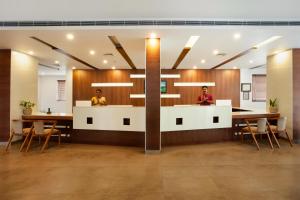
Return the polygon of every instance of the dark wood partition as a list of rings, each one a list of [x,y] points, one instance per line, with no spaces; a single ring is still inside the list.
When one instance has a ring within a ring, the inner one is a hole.
[[[300,143],[300,103],[299,105],[300,99],[300,55],[300,49],[293,49],[293,134],[294,140],[298,143]]]
[[[1,116],[0,129],[0,142],[5,142],[8,140],[10,133],[10,89],[11,69],[11,50],[0,50],[0,112]]]
[[[162,70],[162,74],[180,74],[182,78],[176,79],[161,79],[163,80],[167,80],[167,93],[177,94],[181,94],[181,99],[162,99],[161,104],[163,106],[171,106],[175,104],[194,104],[197,102],[197,98],[201,92],[201,87],[174,87],[174,82],[216,82],[216,87],[209,87],[209,92],[213,95],[214,99],[232,99],[233,105],[237,107],[240,106],[240,70],[223,70],[219,69],[213,70],[198,70],[191,69],[187,70]],[[106,97],[109,104],[131,104],[135,106],[144,106],[144,99],[130,99],[129,94],[143,94],[145,89],[144,79],[130,79],[130,74],[144,74],[144,70],[98,70],[100,71],[92,70],[74,70],[73,79],[73,100],[89,100],[95,93],[95,88],[90,87],[92,82],[133,82],[135,86],[131,87],[102,88],[103,93]]]

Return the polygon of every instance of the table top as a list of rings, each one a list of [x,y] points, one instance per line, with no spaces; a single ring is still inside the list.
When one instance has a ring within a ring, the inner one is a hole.
[[[232,112],[232,118],[235,119],[243,119],[260,118],[273,118],[280,117],[280,113],[271,113],[264,110],[250,110],[242,109],[240,110],[245,110],[247,111],[242,111]]]
[[[24,120],[73,120],[73,116],[72,114],[60,113],[53,113],[49,114],[37,112],[30,115],[23,115],[22,118]]]

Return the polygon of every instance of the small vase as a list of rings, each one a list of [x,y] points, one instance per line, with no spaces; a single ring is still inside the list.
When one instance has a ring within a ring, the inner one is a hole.
[[[272,113],[278,113],[278,107],[271,107],[270,105],[269,110],[269,112]]]
[[[24,108],[23,110],[23,114],[26,115],[31,115],[32,113],[32,108]]]

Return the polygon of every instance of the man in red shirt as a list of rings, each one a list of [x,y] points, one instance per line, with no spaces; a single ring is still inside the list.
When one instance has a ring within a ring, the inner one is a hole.
[[[203,86],[202,89],[202,93],[198,98],[198,103],[201,105],[208,105],[213,104],[213,98],[211,94],[208,94],[208,88],[207,86]]]

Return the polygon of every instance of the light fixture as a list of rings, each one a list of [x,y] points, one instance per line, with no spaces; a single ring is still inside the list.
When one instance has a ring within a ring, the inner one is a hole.
[[[28,54],[33,55],[34,55],[34,52],[32,51],[28,51]]]
[[[103,64],[107,64],[109,62],[107,60],[103,60]]]
[[[117,68],[114,66],[112,66],[112,69],[115,70]]]
[[[187,48],[192,48],[199,38],[201,36],[190,36],[190,37],[185,46]]]
[[[90,52],[90,55],[95,55],[95,51],[94,50],[90,50],[89,54]]]
[[[182,76],[179,74],[161,74],[161,78],[167,78],[165,79],[170,78],[179,78]],[[144,74],[130,74],[130,78],[142,79],[147,77],[146,76],[145,74]]]
[[[55,60],[55,64],[59,64],[59,61],[57,60]]]
[[[206,63],[206,61],[207,60],[203,59],[201,61],[202,64]]]
[[[152,33],[154,32],[150,33],[150,38],[153,39],[157,38],[157,37],[156,33]]]
[[[237,40],[241,38],[241,34],[239,33],[235,33],[233,37],[235,37],[233,38]]]
[[[253,60],[249,60],[250,65],[251,64],[255,62]]]
[[[264,41],[254,46],[253,48],[257,49],[263,46],[264,45],[268,44],[277,40],[281,38],[283,36],[275,36],[271,37]]]
[[[214,56],[215,55],[219,54],[219,50],[217,49],[213,51]]]
[[[75,70],[77,68],[74,66],[73,65],[72,70]]]
[[[178,86],[176,87],[181,86],[189,87],[196,86],[209,86],[207,87],[211,86],[215,86],[215,82],[174,82],[174,86]]]
[[[193,66],[193,69],[197,69],[197,66]]]
[[[233,69],[237,69],[236,65],[235,67],[234,65]]]
[[[131,82],[107,82],[105,83],[93,83],[92,82],[91,87],[133,87],[133,83]]]
[[[69,40],[73,40],[74,39],[74,35],[70,33],[66,35],[66,38]]]

